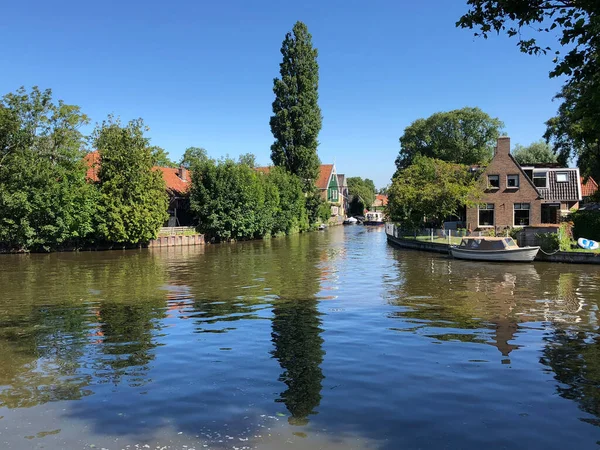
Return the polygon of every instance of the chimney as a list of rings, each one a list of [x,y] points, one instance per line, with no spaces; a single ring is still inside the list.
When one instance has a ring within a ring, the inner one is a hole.
[[[178,170],[178,175],[181,180],[186,181],[187,181],[187,171],[183,165],[181,165]]]
[[[500,136],[497,141],[497,145],[495,154],[508,155],[510,152],[510,137],[506,136]]]

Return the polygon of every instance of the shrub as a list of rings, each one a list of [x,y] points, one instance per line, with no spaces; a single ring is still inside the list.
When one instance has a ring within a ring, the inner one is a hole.
[[[574,225],[573,230],[573,235],[575,239],[583,237],[589,239],[600,241],[600,213],[595,211],[577,211],[571,215],[572,220]]]
[[[544,252],[554,252],[560,250],[560,243],[559,234],[555,233],[539,233],[535,235],[538,244]]]

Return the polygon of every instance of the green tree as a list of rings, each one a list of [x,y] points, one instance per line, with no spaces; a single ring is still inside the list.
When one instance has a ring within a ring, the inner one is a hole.
[[[549,144],[543,140],[541,140],[525,147],[519,144],[516,144],[512,151],[512,155],[518,163],[522,165],[538,163],[553,163],[557,162],[557,158]]]
[[[276,235],[283,234],[289,234],[306,231],[309,225],[308,220],[308,213],[306,209],[306,200],[302,188],[301,180],[296,176],[287,172],[284,168],[278,167],[272,167],[268,175],[265,176],[265,181],[274,185],[275,189],[278,193],[278,204],[275,205],[272,234]]]
[[[42,91],[35,87],[29,93],[23,88],[4,96],[0,102],[0,245],[9,249],[34,250],[48,250],[63,246],[80,246],[91,233],[95,202],[94,188],[86,182],[86,169],[82,161],[84,154],[84,137],[78,129],[89,122],[78,106],[65,104],[62,100],[54,103],[51,90]]]
[[[151,149],[152,155],[154,159],[154,164],[157,166],[171,168],[177,168],[178,164],[171,160],[167,151],[159,146],[152,146]]]
[[[569,158],[574,157],[585,175],[600,176],[600,90],[600,3],[596,0],[541,0],[526,2],[519,0],[468,0],[469,11],[459,19],[456,26],[476,30],[475,35],[487,38],[490,33],[503,33],[516,38],[521,51],[530,54],[541,54],[554,53],[554,65],[549,77],[565,77],[566,81],[556,98],[562,101],[557,116],[550,119],[547,123],[546,139],[552,141],[560,163],[565,164]],[[553,48],[538,43],[538,37],[545,34],[556,35],[558,42]]]
[[[600,75],[596,75],[592,80],[573,81],[565,85],[557,96],[562,102],[558,109],[558,114],[546,122],[547,128],[544,137],[553,144],[560,163],[566,165],[570,158],[575,158],[582,174],[586,176],[592,176],[596,179],[600,179]]]
[[[254,168],[256,167],[256,157],[254,154],[250,153],[244,153],[239,156],[239,163],[245,165],[249,167]]]
[[[273,211],[273,204],[279,200],[271,197],[278,195],[276,191],[269,190],[270,198],[265,195],[265,186],[258,173],[248,166],[235,163],[231,158],[217,162],[212,160],[193,166],[191,197],[191,206],[199,220],[198,228],[207,238],[219,241],[252,239],[266,236],[270,231],[269,226]]]
[[[208,162],[209,158],[205,149],[200,147],[188,147],[185,151],[179,163],[189,170],[193,165]]]
[[[275,165],[284,167],[290,172],[300,177],[303,181],[305,193],[310,191],[317,176],[320,162],[317,154],[318,138],[322,123],[321,111],[318,105],[318,89],[319,69],[317,61],[317,51],[312,44],[312,38],[305,24],[297,21],[291,32],[287,33],[282,45],[281,52],[284,57],[279,69],[281,77],[274,80],[274,92],[276,97],[273,103],[273,115],[270,120],[270,125],[275,141],[271,147],[271,159]]]
[[[499,119],[493,118],[478,108],[465,107],[461,109],[436,113],[425,119],[419,119],[415,121],[404,130],[404,134],[400,138],[400,152],[396,160],[398,171],[407,168],[418,155],[466,165],[486,163],[492,158],[497,139],[500,135],[504,125]]]
[[[363,179],[359,177],[350,177],[347,179],[348,191],[348,195],[352,198],[350,202],[350,214],[355,215],[362,215],[365,209],[369,209],[375,200],[375,186],[371,179]]]
[[[425,157],[417,156],[412,165],[402,171],[394,178],[389,191],[388,213],[392,220],[412,229],[418,228],[425,219],[441,224],[444,219],[457,214],[459,207],[473,204],[479,196],[479,190],[473,177],[466,166]]]
[[[145,127],[141,119],[131,121],[125,126],[118,120],[110,117],[94,130],[93,142],[99,153],[101,161],[98,175],[100,195],[97,218],[97,230],[101,238],[109,242],[138,244],[146,242],[156,237],[159,229],[168,218],[168,197],[161,171],[153,170],[154,160],[152,149],[149,145],[149,139],[144,136]]]

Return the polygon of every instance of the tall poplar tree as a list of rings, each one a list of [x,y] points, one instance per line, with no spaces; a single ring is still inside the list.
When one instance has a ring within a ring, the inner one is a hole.
[[[280,66],[280,78],[274,79],[274,92],[276,97],[273,103],[273,115],[269,121],[275,141],[271,147],[271,159],[276,166],[281,166],[302,179],[305,192],[311,191],[318,174],[320,162],[317,153],[318,142],[317,138],[322,124],[322,117],[318,102],[318,76],[317,49],[313,48],[311,36],[306,25],[299,20],[286,35],[281,48],[283,60]]]

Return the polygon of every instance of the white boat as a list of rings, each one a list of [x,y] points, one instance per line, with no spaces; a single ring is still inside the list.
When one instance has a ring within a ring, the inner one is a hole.
[[[375,211],[376,212],[367,212],[365,216],[365,219],[363,223],[365,225],[384,225],[383,214],[383,213]]]
[[[511,237],[487,237],[471,236],[469,237],[463,237],[460,246],[450,246],[450,252],[453,257],[459,259],[487,261],[512,262],[529,262],[533,261],[540,247],[519,247]]]
[[[353,217],[350,217],[343,221],[344,226],[345,225],[351,225],[359,223],[357,219]]]

